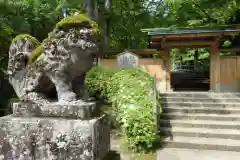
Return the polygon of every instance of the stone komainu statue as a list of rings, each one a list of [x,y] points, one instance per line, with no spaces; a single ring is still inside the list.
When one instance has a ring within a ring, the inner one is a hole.
[[[10,82],[19,98],[24,101],[36,101],[48,103],[52,100],[65,101],[69,102],[74,101],[80,98],[84,79],[84,74],[93,66],[93,55],[97,55],[99,46],[98,33],[98,25],[85,16],[80,14],[81,15],[70,16],[60,21],[55,28],[41,44],[33,37],[29,35],[18,35],[12,42],[9,52],[8,73]]]

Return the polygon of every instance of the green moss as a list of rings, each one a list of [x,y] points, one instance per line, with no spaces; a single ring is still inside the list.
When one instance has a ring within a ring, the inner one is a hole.
[[[43,52],[44,51],[43,46],[44,45],[50,42],[51,38],[53,35],[52,35],[50,36],[49,36],[43,40],[42,44],[38,46],[35,50],[33,50],[30,57],[29,64],[32,64]],[[51,31],[50,34],[53,34]]]
[[[34,50],[33,50],[30,56],[29,60],[29,64],[32,64],[43,52],[43,47],[44,46],[40,45]]]
[[[87,15],[83,14],[78,14],[80,15],[66,17],[56,24],[56,28],[58,28],[63,30],[67,30],[71,28],[85,26],[93,29],[94,33],[95,34],[99,34],[99,31],[98,24],[90,19],[89,19]]]
[[[39,45],[40,43],[36,38],[28,34],[21,34],[17,36],[12,40],[12,43],[14,43],[19,39],[28,38],[32,40],[32,41],[35,45]]]
[[[48,44],[46,43],[50,42],[51,39],[48,37],[44,39],[42,43],[44,44]]]

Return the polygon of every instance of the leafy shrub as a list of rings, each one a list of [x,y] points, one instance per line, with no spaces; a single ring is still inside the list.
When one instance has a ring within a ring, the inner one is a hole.
[[[139,69],[114,69],[99,67],[93,67],[86,75],[85,83],[91,95],[99,95],[100,98],[112,104],[113,110],[114,115],[121,126],[121,130],[124,137],[130,149],[137,151],[142,151],[151,148],[153,142],[156,138],[156,127],[155,116],[153,116],[153,110],[155,106],[155,101],[154,97],[150,93],[152,82],[153,82],[152,77],[149,76],[148,73],[144,72]]]

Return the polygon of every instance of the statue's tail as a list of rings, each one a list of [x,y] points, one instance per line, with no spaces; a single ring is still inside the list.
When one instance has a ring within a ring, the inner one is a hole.
[[[16,72],[25,68],[26,67],[32,52],[39,44],[39,42],[33,37],[29,35],[20,35],[13,39],[11,46],[10,44],[9,52],[9,56],[8,67],[7,72],[9,76],[13,75]]]

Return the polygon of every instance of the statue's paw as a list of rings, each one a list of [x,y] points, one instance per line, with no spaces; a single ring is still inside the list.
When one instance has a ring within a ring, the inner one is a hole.
[[[59,102],[70,102],[78,100],[76,98],[76,94],[72,92],[73,93],[67,93],[63,94],[59,100]]]

